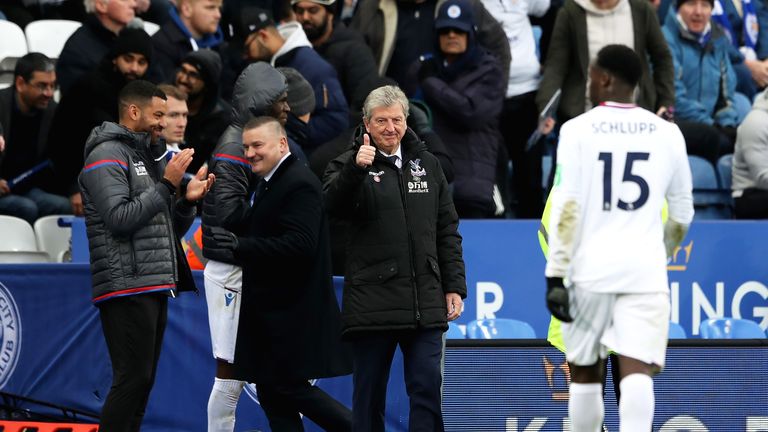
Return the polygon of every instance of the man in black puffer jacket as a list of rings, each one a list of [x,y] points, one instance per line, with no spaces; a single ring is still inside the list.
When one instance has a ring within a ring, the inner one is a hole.
[[[394,86],[385,86],[372,91],[365,101],[363,114],[365,133],[358,136],[354,147],[330,163],[324,177],[324,192],[329,213],[349,222],[342,309],[343,335],[351,341],[355,386],[353,400],[353,431],[384,431],[383,418],[389,366],[396,347],[400,346],[404,356],[406,389],[410,398],[410,430],[443,431],[440,390],[442,382],[440,367],[443,348],[442,335],[447,328],[447,323],[460,315],[466,288],[464,265],[457,216],[446,181],[437,159],[406,125],[409,103],[402,91]]]
[[[93,302],[98,306],[104,335],[113,367],[113,383],[102,410],[100,423],[101,429],[113,431],[139,431],[154,379],[167,317],[167,298],[179,291],[197,290],[179,240],[189,227],[194,217],[195,202],[203,197],[215,180],[203,167],[189,183],[184,198],[176,199],[176,193],[186,168],[192,160],[193,150],[184,150],[165,164],[165,143],[158,138],[165,125],[166,95],[148,81],[134,80],[119,93],[120,124],[106,122],[92,131],[85,148],[85,165],[80,176],[90,253],[93,293]]]

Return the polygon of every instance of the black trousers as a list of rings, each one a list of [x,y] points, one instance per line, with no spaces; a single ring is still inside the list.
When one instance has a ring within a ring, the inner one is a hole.
[[[441,407],[441,386],[442,382],[441,363],[443,349],[442,330],[437,329],[369,332],[357,336],[351,342],[353,357],[353,430],[357,432],[381,432],[385,431],[384,418],[386,398],[386,389],[395,348],[399,345],[403,354],[405,384],[410,403],[409,424],[409,432],[443,432],[444,428]]]
[[[508,98],[504,101],[503,110],[501,116],[500,128],[506,144],[508,154],[513,166],[512,181],[512,189],[517,202],[515,213],[516,218],[540,218],[544,208],[544,192],[542,186],[542,166],[543,146],[540,141],[529,150],[525,151],[528,139],[538,126],[538,111],[535,101],[536,91]]]
[[[734,200],[735,207],[734,212],[737,219],[768,219],[768,190],[764,190],[755,188],[749,188],[744,190],[742,196]]]
[[[283,432],[304,431],[300,413],[304,415],[326,431],[350,431],[352,426],[352,413],[348,408],[317,387],[312,385],[307,380],[301,380],[292,382],[275,384],[256,383],[256,387],[260,404],[268,419],[270,428],[274,432]]]
[[[149,397],[155,378],[163,336],[167,321],[167,295],[162,293],[121,297],[105,301],[99,305],[100,317],[105,338],[112,365],[113,379],[111,388],[103,406],[100,421],[100,432],[130,432],[139,431]]]

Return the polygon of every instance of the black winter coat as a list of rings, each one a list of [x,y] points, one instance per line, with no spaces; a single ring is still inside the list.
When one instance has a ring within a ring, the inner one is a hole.
[[[484,53],[478,65],[460,73],[453,81],[447,82],[438,76],[424,79],[421,83],[424,98],[433,111],[433,128],[442,139],[453,162],[455,171],[454,188],[454,198],[458,206],[463,208],[467,206],[483,210],[492,215],[495,208],[493,197],[493,191],[496,181],[498,153],[503,141],[498,122],[504,99],[507,82],[497,59],[489,53]]]
[[[351,360],[341,342],[341,326],[338,305],[333,285],[330,261],[330,244],[326,214],[324,209],[320,182],[308,168],[291,155],[280,166],[255,201],[248,219],[245,234],[240,237],[236,255],[243,263],[243,279],[242,302],[235,355],[238,378],[257,383],[293,381],[351,374]]]
[[[151,146],[149,134],[133,132],[116,123],[106,122],[93,131],[86,145],[86,164],[80,177],[90,254],[93,301],[96,303],[120,296],[157,292],[196,290],[179,238],[188,230],[194,218],[194,208],[183,204],[167,186],[161,183],[166,163],[164,158],[154,160],[166,150],[162,143]]]
[[[344,334],[349,336],[358,331],[427,328],[447,329],[445,293],[458,293],[462,298],[466,296],[465,268],[462,256],[461,237],[457,230],[459,222],[446,181],[438,161],[412,131],[408,130],[401,143],[403,162],[402,171],[378,152],[371,167],[360,169],[354,161],[360,143],[330,163],[324,177],[324,191],[329,214],[349,221],[342,314]]]
[[[96,68],[112,47],[117,35],[102,25],[94,15],[88,15],[82,26],[75,31],[67,40],[56,63],[56,76],[62,94],[67,92],[72,85],[84,74]]]
[[[347,28],[342,22],[337,22],[328,40],[324,43],[314,48],[325,60],[333,66],[336,71],[345,97],[349,105],[359,109],[362,105],[373,81],[378,79],[379,75],[375,59],[371,50],[366,44],[361,34],[354,30]]]

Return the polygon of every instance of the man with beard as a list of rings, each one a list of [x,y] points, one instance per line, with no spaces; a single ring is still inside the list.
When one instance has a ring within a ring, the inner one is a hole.
[[[138,432],[154,381],[167,319],[167,299],[181,291],[197,291],[179,239],[191,225],[195,214],[195,203],[204,197],[215,181],[203,167],[189,183],[182,198],[176,196],[182,177],[194,154],[192,149],[183,150],[166,163],[162,155],[164,151],[160,137],[165,126],[166,96],[151,83],[141,80],[135,80],[126,85],[119,94],[120,123],[106,122],[93,130],[86,144],[86,160],[79,182],[82,190],[89,244],[92,276],[92,301],[99,309],[100,319],[113,370],[113,382],[101,411],[100,426],[103,431]]]
[[[19,59],[14,72],[14,85],[0,91],[0,141],[7,141],[7,152],[0,146],[0,214],[10,215],[22,218],[33,224],[38,217],[53,214],[65,214],[70,212],[70,205],[65,197],[48,193],[41,189],[42,183],[41,172],[14,186],[12,179],[17,178],[42,163],[47,143],[47,132],[57,104],[52,100],[56,82],[56,74],[54,70],[54,62],[41,53],[30,53]]]
[[[185,140],[187,147],[194,148],[197,156],[188,169],[188,173],[193,173],[209,159],[218,139],[230,123],[231,115],[231,106],[219,96],[219,84],[221,80],[222,63],[219,54],[209,49],[202,49],[188,54],[183,60],[175,76],[175,86],[187,95],[187,106],[189,110],[188,124],[185,134]]]
[[[81,77],[69,91],[65,92],[53,121],[49,138],[51,144],[50,155],[57,178],[62,188],[61,193],[65,193],[69,196],[75,214],[82,215],[82,199],[77,182],[77,177],[83,164],[83,147],[92,129],[106,121],[117,121],[118,117],[117,105],[119,91],[129,82],[144,77],[152,60],[152,45],[148,34],[140,29],[127,28],[120,33],[108,55],[102,61],[97,69]]]
[[[298,23],[294,22],[284,23],[277,27],[269,11],[252,7],[243,9],[239,28],[240,36],[245,40],[244,47],[246,56],[249,61],[269,61],[274,67],[293,67],[313,86],[316,102],[315,110],[309,122],[308,147],[303,150],[309,155],[313,149],[339,135],[348,125],[348,107],[334,68],[315,51]]]
[[[366,95],[364,90],[370,86],[366,82],[374,80],[379,76],[375,60],[372,52],[358,32],[348,28],[341,21],[335,22],[336,0],[291,0],[293,10],[307,37],[316,51],[329,63],[335,68],[346,99],[352,107],[360,107]]]

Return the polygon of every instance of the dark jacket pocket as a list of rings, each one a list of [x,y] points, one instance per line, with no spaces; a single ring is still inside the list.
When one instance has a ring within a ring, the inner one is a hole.
[[[441,282],[441,275],[439,266],[436,259],[430,256],[427,256],[427,264],[430,269],[430,270],[436,277],[439,282]]]
[[[352,283],[356,285],[361,284],[380,284],[392,278],[398,274],[398,266],[396,260],[390,260],[367,267],[355,273],[352,277]]]

